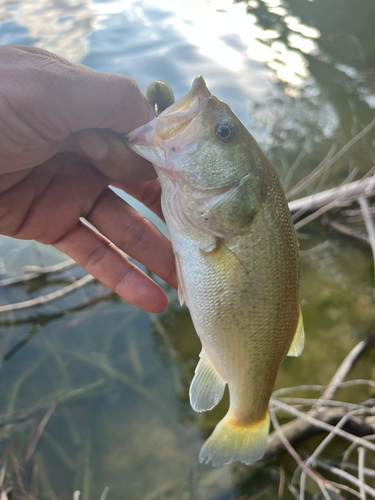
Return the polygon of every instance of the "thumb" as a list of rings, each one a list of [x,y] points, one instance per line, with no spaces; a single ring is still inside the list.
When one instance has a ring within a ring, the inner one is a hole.
[[[2,56],[12,61],[10,71],[6,72],[11,82],[21,82],[20,89],[21,94],[20,105],[27,107],[31,114],[38,123],[34,124],[45,131],[48,138],[52,132],[63,135],[59,140],[65,139],[69,134],[88,129],[108,129],[120,134],[125,134],[149,121],[152,112],[151,107],[135,82],[129,77],[111,74],[99,73],[83,65],[71,63],[63,58],[44,50],[27,47],[9,47],[2,50]]]
[[[76,67],[66,66],[58,77],[51,75],[52,79],[56,78],[56,84],[59,88],[58,106],[60,115],[73,133],[88,129],[109,129],[119,134],[125,134],[149,121],[152,112],[151,107],[135,82],[130,77],[99,73],[84,67]]]

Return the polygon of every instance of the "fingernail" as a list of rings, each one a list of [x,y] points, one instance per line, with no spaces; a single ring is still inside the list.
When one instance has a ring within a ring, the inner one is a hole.
[[[94,130],[88,130],[77,133],[77,141],[79,146],[86,155],[94,161],[101,161],[107,156],[108,152],[108,145],[106,141],[98,131]]]

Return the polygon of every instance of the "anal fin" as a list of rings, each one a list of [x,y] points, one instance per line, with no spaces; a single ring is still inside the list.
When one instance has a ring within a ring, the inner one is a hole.
[[[291,345],[288,352],[287,356],[293,356],[297,357],[298,356],[302,353],[304,346],[305,338],[302,315],[300,310],[299,317],[299,319],[297,327],[296,332]]]
[[[208,358],[202,350],[200,354],[200,359],[195,370],[195,374],[190,387],[189,393],[191,406],[195,411],[200,412],[210,410],[218,404],[221,399],[222,399],[225,387],[225,382],[218,373]]]

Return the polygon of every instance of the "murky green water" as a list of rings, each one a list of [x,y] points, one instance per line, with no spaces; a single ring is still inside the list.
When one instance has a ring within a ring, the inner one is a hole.
[[[262,471],[245,484],[230,466],[218,471],[196,463],[201,444],[226,411],[227,399],[213,411],[199,416],[190,409],[187,392],[201,348],[186,310],[178,305],[175,291],[168,289],[170,307],[162,316],[152,316],[123,302],[97,282],[51,305],[0,317],[0,414],[32,407],[19,413],[21,420],[1,428],[0,455],[24,457],[32,434],[53,400],[60,401],[43,433],[24,475],[27,488],[38,465],[42,499],[71,499],[75,489],[83,490],[83,500],[98,499],[105,486],[111,487],[107,499],[162,500],[244,500],[252,498],[276,498],[279,482],[279,465]],[[22,44],[39,46],[103,72],[126,74],[136,79],[143,91],[154,78],[168,81],[178,97],[186,92],[196,74],[203,74],[211,91],[229,104],[248,127],[272,159],[282,179],[303,148],[307,151],[289,187],[310,171],[324,158],[333,143],[341,147],[374,118],[375,96],[375,3],[371,0],[274,0],[228,1],[177,1],[0,0],[0,44]],[[306,346],[301,358],[285,360],[277,380],[277,388],[309,383],[326,384],[350,349],[374,328],[373,271],[371,252],[365,245],[332,233],[318,221],[300,230],[301,266],[301,301],[305,322]],[[61,254],[36,244],[0,239],[2,271],[15,276],[25,264],[50,264],[61,260]],[[338,162],[324,182],[324,187],[337,185],[356,167],[359,175],[367,172],[375,162],[375,134],[369,134]],[[0,304],[19,301],[58,289],[83,273],[78,268],[24,285],[0,288]],[[351,376],[374,379],[374,355],[367,354]],[[353,397],[366,399],[372,396],[368,389],[357,389]]]

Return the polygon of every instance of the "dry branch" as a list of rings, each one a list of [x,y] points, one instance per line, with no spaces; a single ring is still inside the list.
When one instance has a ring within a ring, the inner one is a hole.
[[[18,303],[0,306],[0,313],[11,312],[11,311],[27,309],[31,307],[39,306],[48,304],[57,300],[87,285],[95,281],[94,277],[90,275],[87,275],[82,278],[78,280],[74,283],[52,293],[38,297],[37,298],[24,301]]]
[[[363,214],[366,227],[373,256],[374,264],[374,277],[375,275],[375,229],[374,225],[369,208],[367,199],[362,195],[359,199],[359,203]],[[375,297],[375,289],[373,292],[374,299]]]
[[[345,235],[356,239],[365,243],[369,245],[370,243],[368,236],[352,229],[336,221],[330,220],[326,213],[323,217],[323,224],[328,226],[340,233]],[[301,250],[300,253],[301,256]]]
[[[316,210],[328,204],[336,202],[336,206],[345,201],[353,202],[362,196],[367,197],[371,195],[375,188],[375,177],[368,177],[357,181],[352,182],[308,196],[292,201],[288,203],[291,213],[294,213],[300,210],[306,210],[311,211]]]
[[[360,481],[356,478],[350,474],[335,467],[329,465],[321,461],[317,460],[317,465],[321,468],[326,470],[336,475],[357,486],[358,487],[360,487]],[[369,486],[365,484],[363,484],[363,489],[370,495],[374,498],[375,498],[375,490]]]
[[[361,196],[370,196],[375,188],[375,177],[366,178],[353,182],[352,182],[308,196],[292,201],[288,203],[290,211],[294,213],[301,209],[310,211],[315,210],[329,203],[333,202],[339,198],[347,200],[354,201]]]
[[[30,443],[25,457],[25,462],[29,461],[44,430],[48,422],[56,408],[57,404],[54,401],[50,406],[38,427],[37,431]]]
[[[313,173],[293,187],[294,188],[287,193],[287,198],[293,197],[304,189],[313,182],[337,161],[355,144],[369,132],[375,125],[375,117],[365,128],[354,137],[344,146],[331,158],[326,161],[326,159],[322,161],[320,165],[315,169]]]
[[[37,266],[29,265],[24,267],[23,270],[28,273],[21,276],[17,276],[12,278],[8,278],[0,280],[0,286],[7,286],[20,283],[26,282],[47,274],[51,274],[61,272],[70,269],[78,264],[72,259],[69,259],[57,264],[49,266]]]
[[[342,383],[346,378],[364,352],[370,347],[375,346],[375,333],[372,333],[364,340],[360,342],[353,348],[340,365],[317,404],[315,406],[315,410],[322,406],[326,400],[330,400],[334,399]]]
[[[29,407],[22,409],[12,411],[12,412],[0,415],[0,427],[16,422],[23,421],[33,416],[36,411],[41,409],[50,407],[52,403],[61,404],[73,399],[84,397],[91,392],[106,384],[105,379],[99,379],[99,380],[81,387],[67,391],[57,391],[41,401]]]
[[[290,392],[294,392],[298,390],[321,390],[323,386],[305,386],[283,389],[275,392],[271,402],[271,407],[274,411],[278,409],[297,418],[281,426],[281,430],[287,441],[294,446],[312,437],[325,432],[335,434],[361,446],[375,452],[375,446],[361,437],[375,434],[375,417],[372,412],[372,408],[359,405],[360,411],[368,413],[360,416],[355,415],[355,411],[348,418],[348,407],[344,405],[333,408],[323,404],[331,402],[340,387],[354,384],[358,381],[343,382],[365,350],[374,346],[375,334],[371,334],[367,338],[356,345],[343,361],[322,394],[316,403],[313,399],[311,412],[306,414],[274,397]],[[266,453],[263,458],[252,466],[252,471],[259,470],[265,466],[272,464],[286,450],[278,433],[274,432],[269,437]],[[341,429],[336,427],[339,422],[343,424]],[[368,381],[359,381],[363,384]],[[344,416],[348,421],[343,421]]]

